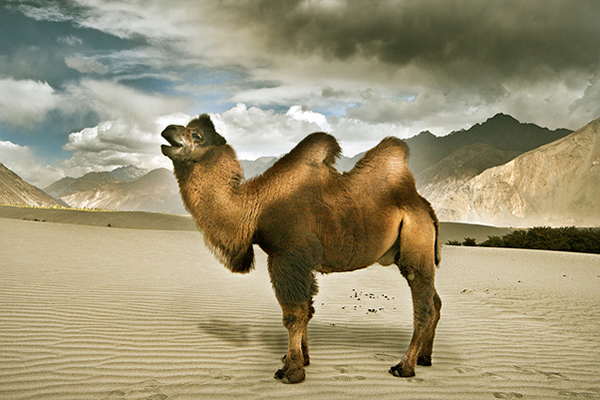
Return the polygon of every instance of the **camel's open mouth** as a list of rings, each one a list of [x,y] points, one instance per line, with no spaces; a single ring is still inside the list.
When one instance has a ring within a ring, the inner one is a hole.
[[[162,132],[161,136],[165,138],[167,142],[169,142],[170,146],[162,145],[161,147],[163,154],[169,157],[175,153],[179,152],[184,145],[183,141],[182,141],[180,136],[178,127],[174,125],[170,125]]]
[[[162,137],[166,139],[172,147],[183,147],[183,144],[178,134],[176,127],[170,126],[169,126],[161,133]]]
[[[177,153],[183,148],[184,144],[181,140],[179,134],[178,136],[178,131],[177,127],[173,126],[169,126],[161,133],[162,137],[166,139],[170,146],[164,145],[161,146],[162,153],[166,156],[170,158]]]

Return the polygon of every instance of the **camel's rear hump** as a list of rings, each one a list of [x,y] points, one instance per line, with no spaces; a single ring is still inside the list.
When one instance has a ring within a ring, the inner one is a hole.
[[[378,145],[366,152],[364,156],[356,164],[354,169],[358,170],[374,168],[377,167],[386,169],[395,170],[394,166],[402,167],[407,165],[409,156],[409,149],[405,142],[395,137],[385,137]]]

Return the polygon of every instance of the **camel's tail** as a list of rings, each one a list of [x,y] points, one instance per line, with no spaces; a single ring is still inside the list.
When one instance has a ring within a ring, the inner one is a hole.
[[[425,198],[421,197],[426,206],[428,212],[434,225],[435,232],[434,253],[434,257],[435,265],[439,268],[441,261],[441,249],[440,230],[440,226],[439,221],[435,212],[433,208],[429,202]]]
[[[432,214],[432,218],[434,222],[435,230],[435,263],[436,267],[440,268],[441,258],[441,243],[439,229],[440,231],[439,220],[431,208]]]

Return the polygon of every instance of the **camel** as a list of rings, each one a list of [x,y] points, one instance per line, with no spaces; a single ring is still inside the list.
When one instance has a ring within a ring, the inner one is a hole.
[[[305,379],[305,367],[310,363],[307,326],[314,313],[313,298],[318,290],[315,274],[358,270],[376,263],[386,266],[396,264],[408,282],[412,294],[414,321],[413,335],[407,351],[398,364],[391,367],[389,373],[399,377],[415,376],[415,364],[430,366],[435,330],[440,317],[441,302],[434,285],[435,268],[440,262],[439,223],[430,203],[417,193],[414,179],[407,166],[408,148],[404,142],[394,137],[385,138],[359,161],[351,171],[341,174],[333,167],[342,150],[333,136],[320,132],[310,134],[262,175],[245,181],[235,151],[216,130],[209,116],[205,114],[190,121],[187,126],[170,125],[161,134],[170,145],[162,145],[162,153],[172,160],[183,201],[216,258],[234,273],[247,273],[254,269],[254,243],[268,255],[268,270],[274,291],[283,313],[283,324],[288,332],[288,350],[283,359],[283,367],[274,374],[285,383],[298,383]]]

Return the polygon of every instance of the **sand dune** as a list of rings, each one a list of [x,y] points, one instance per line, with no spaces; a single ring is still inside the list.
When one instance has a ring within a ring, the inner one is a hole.
[[[0,218],[6,218],[42,222],[64,223],[82,225],[136,229],[171,230],[180,230],[197,231],[196,225],[190,216],[134,211],[96,211],[72,209],[61,209],[26,207],[0,205]],[[511,228],[502,228],[486,225],[450,222],[441,222],[441,234],[442,244],[450,240],[462,241],[467,237],[475,238],[480,243],[492,235],[500,236],[512,232]]]
[[[40,222],[48,222],[95,226],[140,229],[167,230],[196,230],[196,225],[190,216],[184,216],[180,215],[137,211],[98,211],[71,209],[24,207],[0,205],[0,218],[5,218],[26,220]]]
[[[286,385],[272,378],[286,349],[287,336],[266,272],[264,253],[257,251],[257,270],[246,277],[234,275],[218,264],[203,246],[200,234],[193,231],[140,230],[39,222],[0,218],[0,399],[122,399],[341,398],[466,399],[522,398],[533,399],[600,398],[600,256],[592,255],[501,249],[445,247],[436,285],[444,302],[434,353],[434,366],[417,368],[417,377],[407,379],[395,378],[386,372],[403,354],[412,335],[410,293],[396,268],[375,266],[358,272],[320,276],[321,291],[316,300],[317,312],[309,328],[312,364],[307,369],[307,380],[300,385]]]

